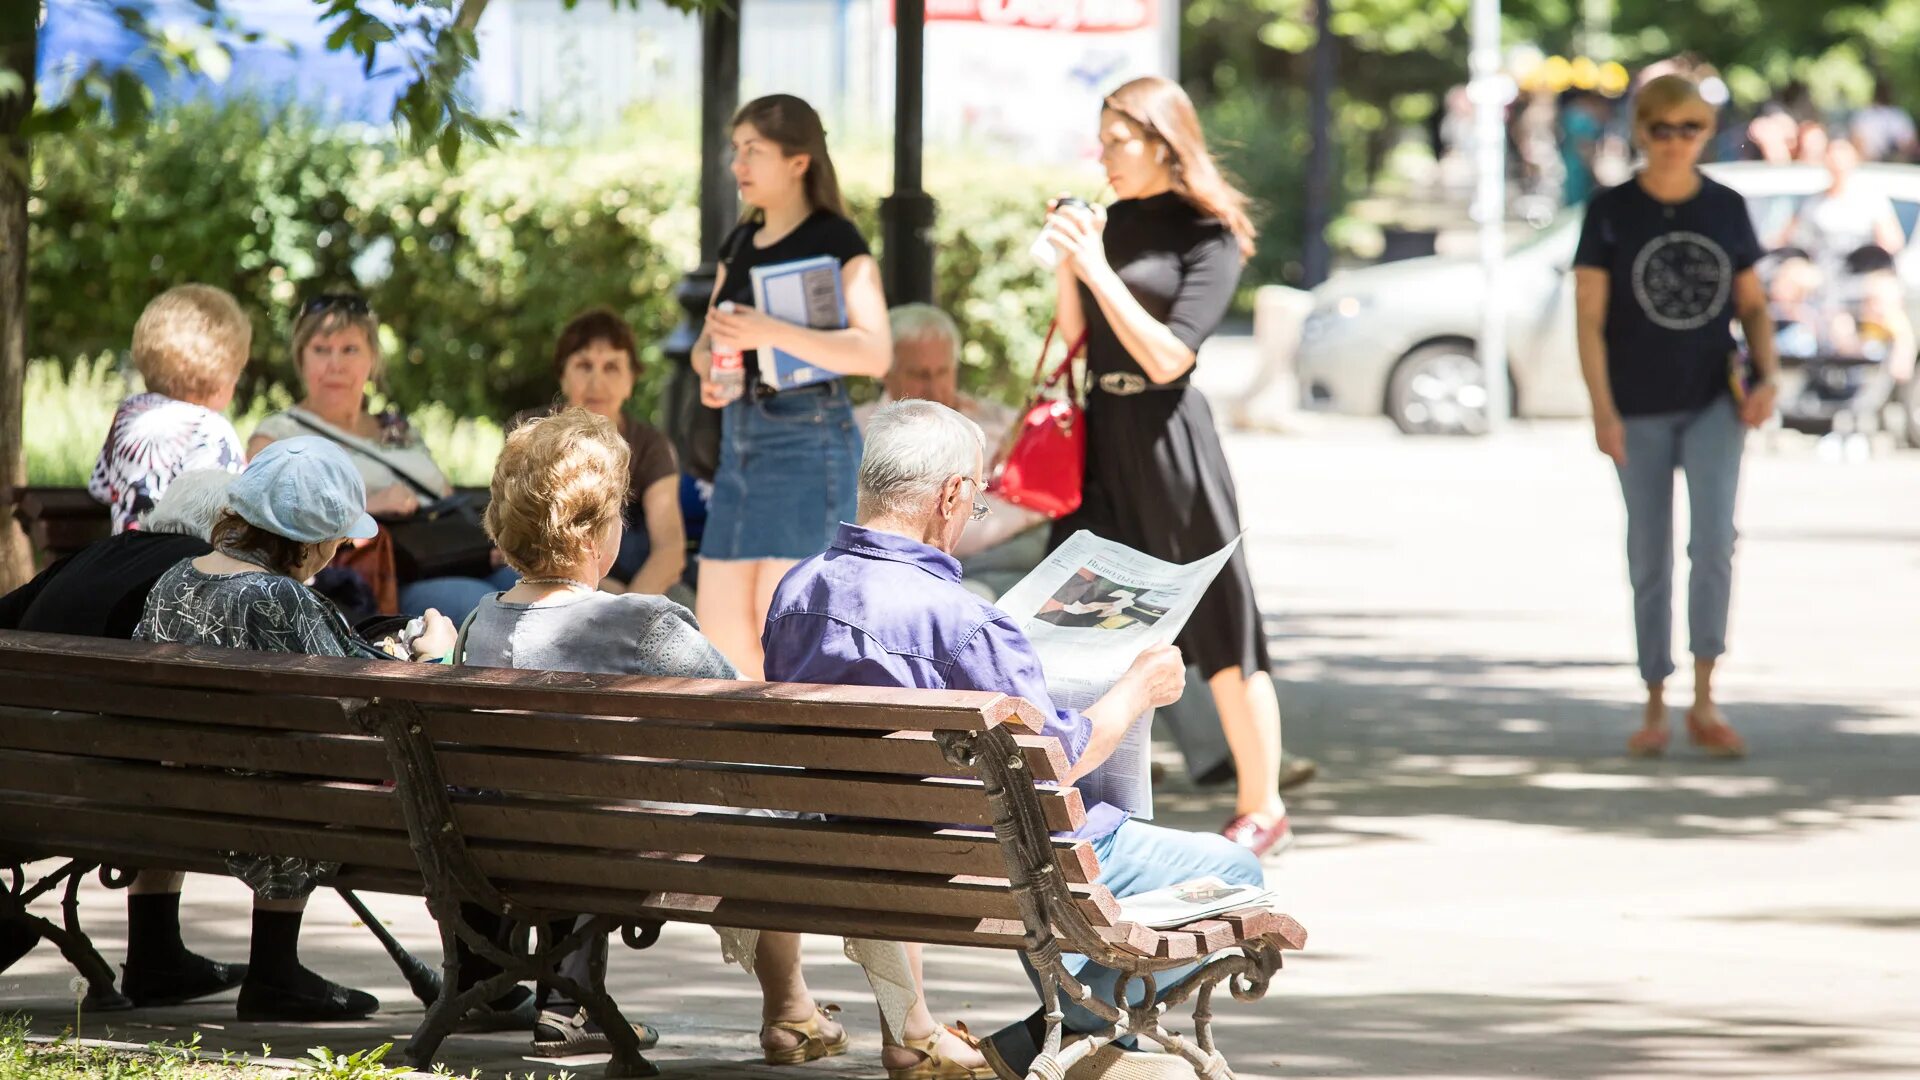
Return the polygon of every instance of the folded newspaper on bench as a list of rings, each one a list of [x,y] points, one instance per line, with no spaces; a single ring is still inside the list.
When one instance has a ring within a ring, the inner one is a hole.
[[[1055,707],[1082,711],[1104,696],[1144,648],[1174,640],[1239,542],[1237,537],[1221,550],[1188,565],[1170,564],[1083,530],[1076,533],[1001,598],[998,606],[1018,623],[1039,654]],[[1154,816],[1150,773],[1151,727],[1143,714],[1108,760],[1077,784],[1088,806],[1103,801],[1148,821]]]
[[[1270,906],[1277,897],[1273,890],[1253,885],[1229,885],[1217,877],[1210,876],[1122,898],[1119,902],[1121,920],[1136,923],[1152,929],[1170,929],[1231,911]]]
[[[832,256],[822,256],[751,268],[750,276],[755,306],[763,313],[782,321],[815,329],[843,329],[847,326],[840,261]],[[778,348],[758,349],[758,364],[761,380],[774,390],[786,390],[839,378],[837,374]]]

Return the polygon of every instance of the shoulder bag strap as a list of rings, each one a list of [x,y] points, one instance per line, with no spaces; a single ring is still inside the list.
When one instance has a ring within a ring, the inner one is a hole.
[[[328,427],[315,423],[303,416],[297,408],[288,410],[287,415],[298,424],[310,431],[351,450],[362,453],[380,462],[423,497],[427,503],[435,503],[447,497],[444,493],[436,491],[413,476],[376,446],[363,439],[349,439]]]

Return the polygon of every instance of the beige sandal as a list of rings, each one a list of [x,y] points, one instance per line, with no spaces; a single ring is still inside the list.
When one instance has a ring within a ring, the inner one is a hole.
[[[792,1065],[844,1054],[850,1043],[850,1037],[843,1025],[836,1040],[830,1041],[823,1034],[822,1021],[830,1021],[840,1010],[838,1005],[830,1004],[816,1008],[815,1014],[801,1021],[776,1021],[763,1026],[761,1033],[765,1063],[773,1065]],[[768,1048],[763,1044],[767,1034],[774,1030],[786,1031],[799,1037],[801,1041],[793,1047],[778,1049]]]
[[[964,1066],[942,1056],[936,1050],[942,1034],[951,1033],[971,1048],[980,1049],[980,1040],[970,1034],[964,1023],[958,1023],[937,1031],[922,1039],[907,1038],[901,1043],[905,1048],[923,1053],[927,1057],[911,1066],[898,1069],[890,1068],[886,1070],[889,1080],[994,1080],[997,1071],[990,1063],[977,1067]]]

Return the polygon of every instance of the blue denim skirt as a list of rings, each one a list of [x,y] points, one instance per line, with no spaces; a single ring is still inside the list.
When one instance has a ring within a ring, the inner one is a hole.
[[[862,446],[845,387],[840,379],[756,399],[749,393],[723,410],[720,457],[700,551],[703,560],[804,559],[825,550],[840,523],[855,518],[856,477]]]

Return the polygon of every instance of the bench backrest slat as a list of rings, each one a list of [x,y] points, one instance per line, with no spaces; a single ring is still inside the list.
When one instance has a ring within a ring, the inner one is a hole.
[[[909,707],[919,730],[970,731],[1004,723],[1038,732],[1042,718],[1037,708],[1019,699],[992,693],[658,678],[507,669],[391,664],[304,655],[165,645],[0,630],[0,669],[84,677],[108,682],[348,698],[383,698],[473,709],[499,708],[508,697],[515,707],[529,711],[646,718],[753,726],[844,728],[887,731],[900,730],[902,710]]]
[[[795,822],[782,819],[673,811],[626,803],[454,795],[455,815],[464,835],[477,839],[556,843],[611,850],[675,852],[691,847],[725,858],[988,876],[1005,872],[995,837],[984,830],[952,828],[935,831],[870,822]],[[242,807],[286,820],[367,828],[404,829],[400,809],[389,791],[374,786],[269,775],[237,776],[214,770],[195,770],[189,781],[178,769],[163,766],[0,749],[0,791],[92,801],[143,809],[228,813]],[[1092,881],[1098,870],[1089,842],[1055,839],[1056,863],[1069,883]]]

